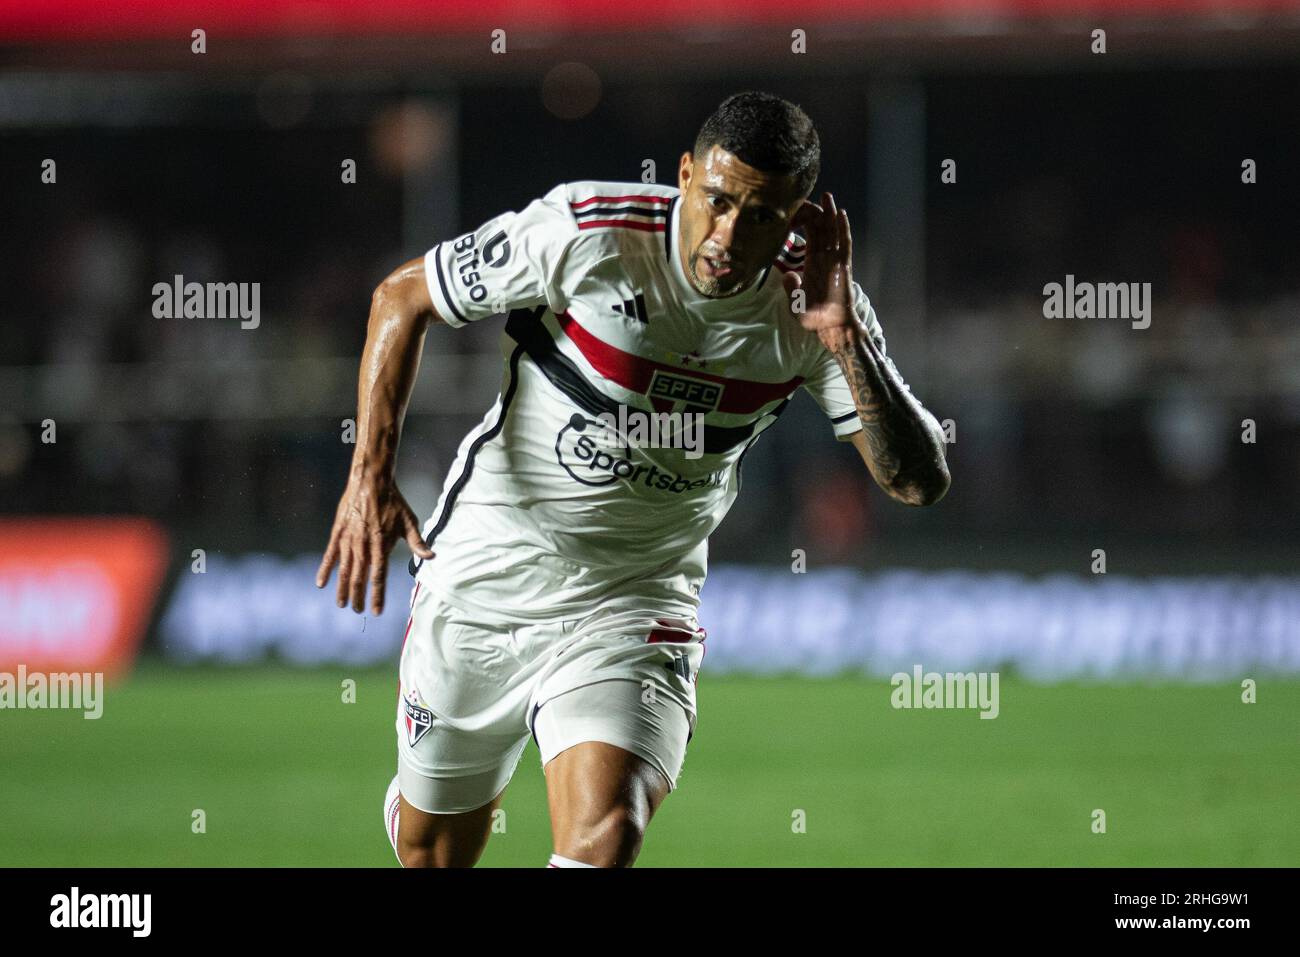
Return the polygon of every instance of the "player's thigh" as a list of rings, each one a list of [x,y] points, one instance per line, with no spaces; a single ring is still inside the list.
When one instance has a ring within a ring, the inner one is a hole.
[[[545,771],[555,853],[595,867],[628,867],[635,862],[648,824],[670,789],[662,773],[642,757],[604,742],[584,742],[570,748],[548,763]]]
[[[534,716],[534,730],[544,763],[556,854],[602,866],[627,866],[634,862],[650,819],[677,782],[690,732],[690,719],[684,708],[669,696],[652,694],[639,680],[612,679],[573,689],[543,702]]]
[[[507,625],[477,621],[427,594],[416,594],[400,665],[396,723],[399,790],[402,800],[398,824],[398,852],[404,863],[468,865],[474,863],[487,842],[494,812],[526,746],[528,733],[525,721],[531,687],[528,673],[518,668],[510,653],[512,633]]]
[[[401,804],[397,830],[397,853],[405,866],[473,866],[489,840],[494,816],[527,742],[526,729],[511,738],[445,727],[435,715],[433,728],[413,745],[399,737],[398,760],[398,781]]]

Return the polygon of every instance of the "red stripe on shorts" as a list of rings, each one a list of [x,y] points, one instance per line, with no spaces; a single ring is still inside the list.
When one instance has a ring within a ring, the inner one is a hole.
[[[401,651],[399,651],[399,677],[397,685],[397,695],[399,704],[401,699],[400,662],[401,655],[404,650],[413,622],[413,608],[415,601],[418,597],[419,588],[421,583],[417,581],[417,584],[411,600],[412,610],[410,614],[404,635]]]

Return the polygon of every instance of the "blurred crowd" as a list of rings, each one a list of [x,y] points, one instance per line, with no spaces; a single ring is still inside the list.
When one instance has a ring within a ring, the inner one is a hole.
[[[910,351],[891,353],[924,402],[955,431],[950,498],[923,516],[861,491],[867,477],[850,446],[835,442],[811,399],[798,401],[745,460],[745,493],[715,540],[715,556],[783,561],[793,548],[808,547],[824,563],[868,560],[881,540],[917,534],[934,541],[974,535],[1240,535],[1282,538],[1300,531],[1300,506],[1292,492],[1300,461],[1300,277],[1287,249],[1265,248],[1276,210],[1253,212],[1189,187],[1181,216],[1126,200],[1089,219],[1088,200],[1097,187],[1063,168],[1053,177],[984,184],[948,198],[939,189],[926,197],[926,305],[923,317],[880,313]],[[47,154],[60,158],[58,186],[13,191],[5,199],[6,316],[0,327],[0,493],[5,513],[148,513],[191,536],[218,536],[230,547],[292,550],[323,543],[351,450],[339,441],[340,420],[354,412],[355,369],[364,338],[371,289],[396,264],[423,251],[403,239],[403,176],[382,166],[350,188],[339,186],[334,155],[375,156],[376,130],[361,122],[331,130],[157,131],[11,135],[3,170]],[[470,359],[495,356],[499,323],[430,335],[422,376],[466,385],[455,406],[418,404],[409,420],[399,476],[418,513],[431,510],[458,441],[492,402],[497,381],[463,372]],[[459,166],[487,182],[512,174],[524,185],[495,195],[469,194],[448,233],[523,202],[564,178],[635,178],[600,162],[527,174],[467,120]],[[179,274],[188,280],[261,282],[263,318],[257,331],[242,331],[236,321],[160,320],[151,316],[152,285]],[[1147,330],[1117,319],[1048,319],[1040,287],[1066,276],[1153,284],[1154,311]],[[943,117],[962,103],[939,90],[930,122],[954,138]],[[843,156],[826,161],[822,181],[846,182],[855,162]],[[848,186],[846,206],[862,210],[861,187]],[[330,163],[306,164],[327,143]],[[55,422],[56,442],[44,435],[47,416]],[[935,142],[936,161],[952,144]],[[215,143],[233,156],[212,158]],[[835,142],[835,120],[821,134]]]

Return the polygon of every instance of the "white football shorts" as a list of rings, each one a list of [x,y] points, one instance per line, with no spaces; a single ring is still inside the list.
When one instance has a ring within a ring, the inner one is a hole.
[[[603,741],[637,754],[662,772],[671,789],[675,789],[697,716],[695,683],[704,654],[705,631],[694,621],[621,613],[542,623],[522,623],[461,611],[418,582],[412,592],[411,611],[400,661],[396,724],[399,789],[409,804],[430,813],[459,813],[485,806],[506,788],[531,734],[539,747],[543,768],[554,757],[577,743]]]

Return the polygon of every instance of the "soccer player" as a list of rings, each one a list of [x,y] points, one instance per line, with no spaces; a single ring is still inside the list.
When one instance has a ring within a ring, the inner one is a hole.
[[[373,615],[382,612],[387,554],[399,537],[410,545],[415,583],[400,665],[396,722],[398,763],[383,809],[389,838],[403,866],[471,866],[481,857],[501,798],[531,734],[542,755],[552,825],[554,866],[629,866],[637,856],[647,824],[677,781],[697,716],[695,682],[706,647],[696,614],[706,570],[707,540],[738,494],[743,456],[802,386],[818,401],[838,439],[854,442],[875,481],[896,501],[920,507],[940,500],[949,485],[942,430],[899,377],[870,301],[852,277],[849,218],[828,192],[808,200],[819,172],[819,135],[802,109],[770,93],[744,92],[724,100],[680,159],[677,187],[631,182],[578,181],[560,184],[517,212],[507,212],[399,267],[374,292],[361,367],[356,452],[316,583],[323,588],[338,564],[337,602],[362,612],[369,582]],[[499,397],[478,426],[463,439],[434,514],[422,529],[393,481],[400,430],[429,324],[458,327],[508,313],[501,340],[504,369]],[[685,425],[671,433],[681,441],[653,444],[624,428],[634,413],[643,417],[700,416],[693,446]]]

